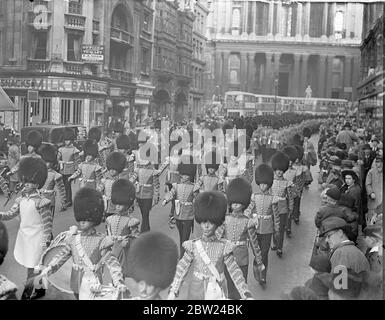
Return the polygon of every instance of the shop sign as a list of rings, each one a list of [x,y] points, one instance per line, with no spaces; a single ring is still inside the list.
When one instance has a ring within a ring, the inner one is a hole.
[[[82,61],[90,63],[103,63],[104,57],[104,46],[98,45],[82,45],[81,48],[81,55]]]
[[[0,78],[0,86],[6,89],[16,89],[31,90],[48,91],[69,92],[82,93],[99,94],[108,95],[107,84],[98,81],[82,80],[71,78],[36,78],[32,77],[30,78]]]

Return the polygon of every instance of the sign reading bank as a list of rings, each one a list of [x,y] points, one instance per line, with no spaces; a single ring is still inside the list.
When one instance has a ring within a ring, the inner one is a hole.
[[[29,78],[15,78],[0,78],[0,86],[6,89],[17,89],[32,90],[47,91],[66,92],[83,93],[108,95],[108,89],[107,84],[99,81],[83,80],[76,79],[72,78],[53,78],[49,77],[45,78],[37,78],[33,77]]]

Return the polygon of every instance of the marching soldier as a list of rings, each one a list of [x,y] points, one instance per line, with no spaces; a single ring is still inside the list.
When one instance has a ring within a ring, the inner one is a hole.
[[[171,190],[165,195],[162,205],[164,206],[173,199],[175,200],[175,212],[174,217],[176,221],[176,225],[178,229],[180,241],[180,256],[182,257],[184,253],[184,250],[182,246],[183,242],[188,240],[193,229],[194,218],[193,207],[193,201],[195,196],[194,189],[194,180],[196,173],[196,164],[193,163],[193,158],[185,156],[177,168],[181,178],[179,183],[174,183]]]
[[[293,215],[293,219],[296,224],[299,224],[300,209],[301,199],[305,183],[305,173],[307,169],[307,166],[303,165],[302,160],[303,162],[304,151],[302,147],[298,145],[294,145],[297,150],[297,154],[298,156],[296,160],[293,165],[293,168],[296,169],[296,177],[295,181],[297,190],[297,195],[298,195],[294,200]]]
[[[43,147],[41,151],[41,155],[43,159],[46,163],[48,171],[46,180],[44,185],[40,191],[44,197],[50,200],[50,207],[53,218],[55,210],[56,195],[55,188],[58,192],[59,197],[60,201],[60,211],[65,211],[67,202],[66,196],[66,192],[62,177],[62,175],[57,172],[53,169],[57,163],[58,159],[57,152],[54,146],[46,144]]]
[[[85,141],[83,148],[85,159],[85,161],[79,164],[78,168],[68,179],[69,183],[75,180],[80,177],[80,188],[86,187],[90,188],[95,189],[102,177],[102,168],[97,162],[98,150],[98,146],[94,140],[90,140],[90,139]]]
[[[105,216],[106,218],[115,212],[115,207],[111,201],[111,196],[112,186],[115,181],[119,179],[122,172],[126,166],[126,157],[121,152],[115,151],[107,155],[106,164],[107,171],[102,179],[101,177],[100,183],[97,186],[97,190],[101,192],[103,196],[105,203]]]
[[[271,187],[273,183],[274,173],[272,168],[265,164],[260,164],[255,171],[255,181],[258,187],[256,191],[252,194],[249,206],[247,208],[244,212],[245,215],[252,218],[255,222],[255,226],[257,234],[258,243],[261,250],[262,260],[265,269],[260,274],[258,281],[261,286],[266,285],[266,277],[268,265],[268,255],[271,243],[271,240],[273,233],[279,233],[279,225],[280,221],[279,217],[278,204],[279,198],[271,194]]]
[[[96,127],[91,127],[88,134],[88,139],[94,140],[97,143],[98,147],[98,153],[97,160],[100,166],[105,167],[107,155],[114,149],[114,146],[112,141],[106,137],[105,136],[102,140],[102,132],[100,128]]]
[[[63,135],[64,142],[64,146],[59,148],[58,157],[60,169],[59,173],[62,175],[63,182],[65,187],[66,195],[67,202],[66,207],[72,206],[72,191],[71,184],[68,180],[76,171],[79,160],[79,155],[80,151],[72,144],[76,137],[73,128],[65,128]]]
[[[290,161],[288,157],[283,153],[278,151],[273,156],[271,161],[274,172],[274,177],[273,184],[271,189],[273,195],[279,198],[278,204],[279,220],[280,218],[279,228],[279,232],[274,235],[273,240],[273,245],[272,250],[277,250],[276,252],[278,257],[281,257],[283,253],[283,246],[285,229],[287,224],[288,216],[291,216],[293,209],[293,196],[292,191],[293,183],[289,181],[284,178],[284,173],[288,170]]]
[[[116,141],[117,151],[121,153],[125,156],[126,160],[126,166],[123,171],[121,175],[121,177],[125,176],[128,178],[130,178],[134,171],[135,165],[135,156],[132,149],[132,143],[130,138],[128,135],[122,134],[116,138]]]
[[[214,151],[205,155],[205,162],[206,174],[201,176],[197,181],[194,187],[194,192],[199,192],[214,191],[223,190],[223,180],[220,179],[218,175],[219,164],[216,159],[217,155]]]

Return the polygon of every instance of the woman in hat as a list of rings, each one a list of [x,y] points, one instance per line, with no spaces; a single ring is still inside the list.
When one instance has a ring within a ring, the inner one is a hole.
[[[21,160],[18,171],[20,180],[24,183],[24,187],[22,196],[18,197],[12,207],[6,212],[0,212],[0,220],[9,220],[20,215],[20,225],[16,240],[14,251],[15,260],[20,264],[27,268],[27,280],[22,297],[22,299],[32,299],[40,297],[45,294],[45,290],[41,289],[35,290],[33,296],[33,285],[31,280],[34,275],[34,267],[38,264],[42,254],[49,245],[51,241],[52,227],[52,215],[50,209],[51,204],[49,200],[42,196],[38,190],[42,188],[47,178],[47,166],[43,160],[32,157],[28,157]]]
[[[181,162],[178,167],[178,171],[181,177],[179,183],[174,183],[170,191],[166,193],[162,205],[164,206],[173,199],[175,200],[175,210],[174,217],[179,232],[181,257],[183,256],[184,250],[182,246],[183,242],[188,240],[193,229],[194,218],[193,211],[193,202],[196,194],[194,192],[194,180],[196,173],[196,164],[193,163],[193,158],[191,157],[182,157]]]
[[[358,177],[355,172],[356,171],[350,170],[343,170],[341,173],[343,179],[345,183],[344,184],[341,188],[341,193],[344,193],[350,195],[354,200],[354,206],[353,211],[359,216],[363,215],[362,214],[362,203],[361,199],[362,191],[360,184],[359,186],[359,181]]]
[[[122,268],[123,276],[128,277],[127,255],[132,243],[140,234],[139,229],[140,221],[131,215],[129,210],[133,205],[135,198],[135,187],[128,179],[119,179],[113,182],[111,190],[111,201],[114,207],[113,214],[107,217],[106,222],[107,233],[113,238],[114,244],[112,248],[112,254],[117,257]]]
[[[238,266],[234,257],[235,246],[230,241],[223,239],[218,239],[215,233],[216,229],[225,221],[225,216],[227,208],[227,204],[225,196],[221,192],[215,191],[200,193],[194,203],[194,215],[196,222],[201,225],[203,232],[202,236],[197,239],[183,242],[184,254],[178,264],[175,276],[170,288],[168,299],[171,300],[178,296],[180,288],[190,268],[192,268],[192,277],[189,286],[187,300],[219,299],[227,297],[226,280],[224,272],[225,267],[229,273],[232,280],[242,299],[252,298],[252,297],[241,271]],[[217,297],[213,297],[212,287],[216,287],[220,293]]]
[[[73,143],[76,137],[74,130],[71,128],[65,128],[63,136],[64,142],[64,146],[60,147],[58,151],[58,159],[60,167],[59,173],[62,175],[66,193],[67,205],[65,206],[69,207],[72,206],[72,191],[71,184],[68,180],[71,175],[74,174],[80,161],[80,150],[75,147]]]
[[[41,276],[49,275],[57,271],[71,256],[73,260],[71,275],[69,280],[71,289],[74,293],[76,299],[85,300],[90,298],[90,284],[94,285],[103,283],[102,276],[102,265],[106,264],[110,272],[113,284],[122,291],[126,290],[124,283],[121,267],[116,257],[111,254],[110,248],[112,244],[111,239],[95,229],[102,221],[104,209],[104,204],[102,196],[100,192],[94,189],[88,188],[81,188],[76,194],[74,200],[74,215],[78,225],[77,229],[65,240],[65,248],[54,257],[46,267],[37,266],[38,262],[34,265],[41,271]],[[102,258],[104,263],[100,264]]]
[[[83,148],[85,159],[85,161],[79,164],[78,169],[67,179],[70,183],[80,177],[80,187],[86,187],[96,189],[96,187],[100,181],[102,177],[102,167],[98,164],[96,159],[98,155],[98,146],[96,142],[89,139],[85,141]]]
[[[111,201],[111,192],[113,183],[119,179],[122,172],[126,166],[126,159],[125,155],[118,151],[114,151],[107,156],[106,163],[107,171],[104,176],[100,180],[97,186],[97,190],[101,192],[103,196],[105,203],[105,217],[107,217],[115,212],[115,207]]]
[[[60,196],[59,197],[60,203],[60,211],[65,211],[67,203],[65,186],[64,185],[62,175],[54,170],[54,169],[57,164],[58,160],[58,155],[56,149],[53,145],[49,144],[44,144],[41,150],[41,155],[43,159],[46,163],[48,171],[47,178],[44,185],[41,190],[43,196],[50,200],[51,206],[52,217],[54,216],[56,199],[56,195]]]
[[[271,243],[271,240],[273,233],[279,234],[280,222],[278,207],[279,198],[271,193],[271,189],[274,178],[274,172],[272,168],[265,164],[260,164],[255,171],[255,181],[257,185],[257,190],[252,194],[249,206],[245,209],[244,214],[256,221],[256,227],[258,243],[261,250],[263,265],[264,263],[265,268],[261,273],[259,281],[260,285],[264,286],[266,283],[266,277],[268,265],[268,255]]]

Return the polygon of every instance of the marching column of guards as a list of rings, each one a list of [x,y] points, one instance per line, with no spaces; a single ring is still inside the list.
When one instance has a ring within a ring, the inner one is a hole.
[[[176,299],[191,267],[193,277],[188,280],[188,299],[253,299],[248,287],[249,247],[253,255],[252,264],[254,279],[264,288],[273,274],[268,273],[270,248],[281,258],[292,253],[285,251],[285,238],[296,236],[291,224],[299,224],[301,214],[312,214],[300,205],[311,182],[319,184],[321,206],[315,216],[316,237],[310,263],[315,276],[283,297],[291,299],[374,299],[381,290],[376,282],[382,269],[377,265],[382,254],[382,142],[363,121],[317,118],[307,115],[287,114],[260,117],[215,119],[197,119],[193,122],[174,123],[170,129],[171,139],[163,144],[160,120],[147,125],[143,142],[135,130],[124,131],[114,127],[115,139],[111,139],[98,128],[91,128],[81,151],[75,147],[76,133],[70,128],[64,129],[61,146],[43,143],[40,132],[31,131],[26,138],[27,153],[14,162],[8,173],[0,175],[1,189],[8,199],[19,192],[10,210],[0,213],[0,220],[8,220],[20,215],[21,221],[14,250],[16,261],[27,269],[27,281],[21,299],[36,299],[46,295],[44,282],[72,256],[72,272],[68,281],[76,299],[91,299],[94,286],[103,289],[103,264],[110,269],[114,289],[127,299],[159,299],[161,290],[169,288],[168,299]],[[180,249],[168,235],[150,231],[151,211],[155,211],[160,199],[160,177],[166,172],[165,192],[162,205],[171,204],[167,225],[172,229],[177,226]],[[57,196],[61,212],[72,205],[77,227],[61,234],[53,241],[52,233]],[[348,272],[348,289],[334,288],[335,266],[346,265]],[[65,243],[64,249],[42,265],[41,258],[46,249],[58,244],[58,237]],[[208,139],[202,135],[202,129],[223,130],[223,136]],[[125,278],[133,278],[136,296],[124,284]],[[319,165],[319,179],[313,179],[310,167]],[[9,178],[17,174],[20,188],[13,188]],[[78,179],[81,189],[74,195],[70,185]],[[201,235],[191,240],[195,224],[199,226]],[[318,148],[313,147],[312,134],[319,134]],[[97,232],[95,227],[105,222],[105,232]],[[133,216],[136,205],[141,213],[141,220]],[[0,280],[14,290],[8,279],[1,276]],[[1,224],[2,234],[6,235],[5,225]],[[149,157],[154,150],[159,151],[155,157]],[[184,144],[183,137],[189,137],[190,141]]]

